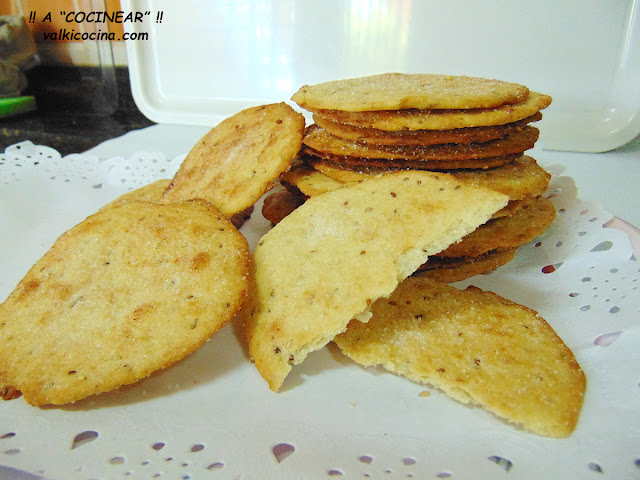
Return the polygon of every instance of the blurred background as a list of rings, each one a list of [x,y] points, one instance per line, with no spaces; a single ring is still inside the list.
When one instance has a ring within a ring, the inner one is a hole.
[[[116,12],[122,10],[119,0],[0,0],[0,60],[3,74],[0,104],[5,106],[0,109],[0,121],[3,127],[0,131],[0,150],[20,141],[29,140],[37,144],[51,146],[63,154],[85,151],[103,141],[152,124],[137,108],[131,95],[125,43],[122,39],[123,23],[67,22],[61,12]],[[81,33],[113,33],[114,41],[86,41],[61,38],[71,31]],[[30,61],[21,66],[21,79],[16,78],[14,63],[16,52],[31,52]],[[55,39],[44,35],[55,35]]]

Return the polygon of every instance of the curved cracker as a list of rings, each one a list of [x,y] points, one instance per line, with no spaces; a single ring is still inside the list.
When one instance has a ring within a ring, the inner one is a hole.
[[[293,366],[303,361],[307,354],[320,348],[345,329],[350,319],[356,317],[366,319],[367,309],[376,298],[389,296],[400,281],[415,271],[427,258],[474,229],[507,203],[507,197],[496,192],[467,186],[447,175],[430,172],[412,171],[388,174],[310,198],[281,221],[260,240],[253,253],[252,274],[253,283],[241,314],[250,354],[258,370],[273,391],[278,390]]]

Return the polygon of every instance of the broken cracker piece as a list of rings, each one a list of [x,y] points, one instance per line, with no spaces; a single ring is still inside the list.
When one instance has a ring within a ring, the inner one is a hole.
[[[344,353],[358,363],[366,366],[381,365],[388,370],[404,376],[416,382],[434,385],[456,400],[480,405],[486,409],[537,434],[554,437],[567,437],[574,430],[581,410],[586,384],[585,376],[573,354],[544,319],[534,311],[489,292],[472,287],[462,290],[422,277],[411,277],[403,282],[389,298],[377,301],[371,308],[372,317],[367,324],[353,320],[346,331],[333,340]]]
[[[467,186],[449,175],[422,171],[412,171],[389,174],[312,197],[281,221],[260,240],[253,253],[252,284],[241,314],[250,354],[258,370],[273,391],[278,391],[293,365],[301,363],[309,353],[320,348],[345,329],[351,318],[368,319],[368,309],[376,299],[390,295],[399,283],[426,261],[429,256],[442,250],[483,223],[507,203],[508,197],[495,191]]]

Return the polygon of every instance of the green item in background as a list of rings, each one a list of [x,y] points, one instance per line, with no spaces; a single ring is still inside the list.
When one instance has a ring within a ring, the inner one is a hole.
[[[0,118],[4,118],[15,115],[35,110],[37,107],[35,99],[33,96],[17,96],[19,97],[5,98],[0,98]]]

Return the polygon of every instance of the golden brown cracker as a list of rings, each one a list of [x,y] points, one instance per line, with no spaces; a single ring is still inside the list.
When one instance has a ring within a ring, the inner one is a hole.
[[[543,233],[552,223],[556,214],[555,207],[551,201],[543,197],[538,197],[528,205],[524,207],[511,216],[496,218],[489,221],[453,245],[435,255],[443,257],[462,257],[467,256],[472,257],[480,255],[491,250],[517,247],[527,243]]]
[[[490,108],[522,102],[530,92],[525,86],[498,80],[475,77],[434,74],[418,74],[386,73],[377,75],[331,81],[319,84],[302,86],[291,98],[301,107],[309,110],[324,109],[334,109],[346,111],[364,111],[410,109],[457,109]]]
[[[538,196],[547,189],[551,176],[546,170],[539,166],[535,160],[531,157],[525,155],[517,158],[513,161],[497,167],[488,169],[471,169],[447,170],[446,172],[467,183],[492,189],[508,195],[513,200],[523,200],[527,197]],[[311,160],[315,170],[334,180],[342,183],[360,181],[368,177],[382,174],[390,170],[378,168],[351,168],[347,165]],[[310,171],[308,167],[299,166],[290,176],[294,183],[303,185],[307,182],[318,186],[319,191],[328,188],[332,183]],[[504,208],[517,209],[516,204]],[[310,187],[310,192],[314,191]]]
[[[512,200],[522,199],[528,196],[537,196],[545,192],[548,186],[551,176],[547,171],[538,165],[532,157],[524,155],[513,161],[497,168],[473,171],[468,170],[452,171],[447,172],[470,184],[493,189],[508,195]]]
[[[103,207],[107,208],[127,202],[138,201],[144,201],[154,203],[168,203],[164,197],[164,193],[172,181],[169,179],[161,179],[133,190],[122,195]],[[235,214],[230,217],[231,222],[236,228],[240,229],[245,222],[249,219],[254,209],[253,205],[244,210]]]
[[[536,200],[537,196],[528,196],[517,200],[510,200],[507,205],[502,209],[495,213],[491,218],[497,218],[509,216],[513,215],[526,206],[530,204]]]
[[[425,276],[435,281],[446,283],[451,283],[463,280],[476,275],[485,274],[493,271],[511,261],[515,256],[517,248],[508,248],[510,249],[495,250],[488,252],[477,257],[463,257],[459,258],[449,257],[441,257],[433,256],[413,274],[418,275]]]
[[[304,160],[315,167],[324,160],[332,164],[358,171],[378,171],[382,173],[386,171],[414,169],[420,170],[443,171],[462,169],[485,169],[497,167],[511,162],[520,157],[522,154],[515,154],[493,157],[470,159],[436,160],[414,159],[387,159],[363,158],[335,155],[317,151],[305,146],[302,150]]]
[[[317,125],[333,135],[349,140],[363,143],[381,145],[431,145],[453,143],[463,144],[484,142],[504,137],[519,130],[529,123],[540,120],[543,116],[539,111],[536,114],[519,121],[503,125],[478,127],[461,128],[444,130],[412,130],[390,131],[369,128],[355,127],[351,125],[331,121],[316,114],[312,116]]]
[[[166,205],[132,201],[101,210],[60,236],[50,249],[29,271],[0,308],[0,390],[12,387],[21,391],[26,401],[32,405],[65,404],[134,382],[185,357],[201,345],[236,313],[246,293],[249,258],[248,243],[224,215],[208,202],[197,200]]]
[[[273,184],[280,174],[288,169],[300,149],[305,122],[303,116],[284,103],[280,103],[250,108],[224,120],[204,136],[189,152],[164,195],[165,201],[172,202],[200,198],[210,201],[228,216],[234,215],[253,205]]]
[[[162,203],[164,192],[171,182],[171,179],[161,179],[142,186],[119,196],[114,200],[103,207],[106,208],[128,202],[135,201],[143,201],[155,203]]]
[[[520,103],[485,109],[459,110],[421,110],[417,109],[401,110],[391,110],[364,112],[349,112],[338,110],[315,110],[314,113],[328,120],[360,127],[392,131],[411,130],[446,130],[460,128],[500,125],[510,123],[524,119],[549,106],[552,100],[550,96],[535,92],[530,92],[529,96]]]
[[[372,316],[367,325],[353,319],[345,333],[337,336],[334,341],[346,355],[364,366],[379,365],[416,382],[431,384],[458,401],[480,405],[487,410],[534,433],[552,437],[567,437],[574,431],[581,409],[586,386],[585,376],[574,355],[549,324],[534,311],[489,292],[473,287],[463,290],[423,277],[411,277],[400,284],[390,298],[377,300],[372,307]]]
[[[278,223],[284,218],[305,202],[307,198],[304,194],[287,189],[283,189],[269,194],[264,200],[262,208],[262,213],[264,217],[274,225]]]
[[[291,168],[288,172],[284,172],[281,176],[281,180],[294,185],[305,195],[309,196],[316,195],[332,190],[343,187],[345,183],[324,174],[305,163],[299,163]]]
[[[388,174],[312,197],[281,221],[262,238],[253,252],[252,273],[253,284],[241,313],[250,354],[259,372],[274,391],[279,389],[294,364],[299,364],[310,352],[320,348],[345,329],[350,319],[356,317],[366,320],[367,309],[375,299],[389,295],[401,280],[415,271],[428,257],[474,229],[507,203],[507,197],[491,190],[468,187],[450,176],[428,172],[413,171]]]
[[[306,129],[303,143],[315,151],[332,155],[347,156],[360,158],[400,160],[400,159],[441,161],[452,160],[466,160],[520,154],[534,146],[539,136],[539,131],[536,127],[527,126],[511,134],[506,137],[482,143],[464,144],[451,144],[424,146],[417,145],[407,146],[396,146],[364,144],[334,136],[314,123]]]

